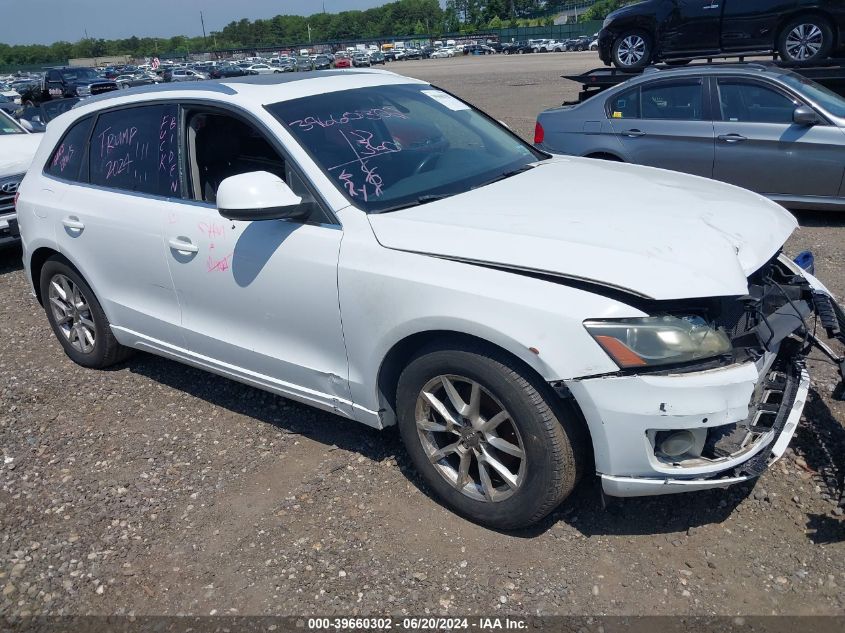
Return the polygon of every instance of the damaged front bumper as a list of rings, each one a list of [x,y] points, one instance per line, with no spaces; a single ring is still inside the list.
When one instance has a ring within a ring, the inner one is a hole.
[[[777,267],[777,275],[767,275],[765,283],[748,283],[758,296],[736,300],[755,309],[732,317],[728,329],[738,354],[732,363],[701,370],[607,375],[565,382],[587,421],[592,436],[597,472],[606,495],[623,497],[665,494],[725,487],[757,477],[783,455],[796,430],[809,390],[810,378],[803,361],[814,339],[804,320],[834,305],[839,323],[831,323],[829,313],[821,325],[845,328],[841,310],[825,287],[813,277],[782,258],[770,265]],[[766,294],[766,287],[776,288],[782,302]]]

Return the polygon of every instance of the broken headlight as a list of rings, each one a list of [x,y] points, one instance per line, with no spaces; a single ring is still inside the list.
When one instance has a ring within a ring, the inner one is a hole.
[[[715,357],[729,353],[732,349],[730,340],[723,330],[715,328],[699,316],[668,316],[661,316],[604,320],[590,320],[583,323],[586,329],[615,362],[622,368],[632,368],[675,364]]]

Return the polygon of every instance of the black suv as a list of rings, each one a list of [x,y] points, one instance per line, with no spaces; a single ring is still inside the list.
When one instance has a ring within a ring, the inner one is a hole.
[[[845,3],[839,0],[647,0],[615,10],[608,15],[598,38],[599,56],[606,65],[613,64],[622,69],[640,69],[657,60],[681,64],[696,58],[778,53],[783,61],[798,65],[817,63],[845,47]]]
[[[566,51],[584,51],[588,50],[593,37],[584,35],[573,38],[567,39],[564,46]]]
[[[520,42],[512,42],[504,45],[502,51],[505,54],[520,54],[533,53],[533,47],[527,42],[522,41]]]
[[[101,78],[93,68],[83,67],[58,67],[46,69],[44,78],[41,83],[34,86],[22,96],[23,101],[37,104],[54,99],[58,99],[74,97],[85,97],[100,94],[118,89],[118,85],[115,81]]]

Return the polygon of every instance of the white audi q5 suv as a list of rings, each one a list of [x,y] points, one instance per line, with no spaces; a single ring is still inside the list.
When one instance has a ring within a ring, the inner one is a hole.
[[[53,121],[20,190],[18,205],[25,270],[58,340],[71,360],[96,369],[121,361],[132,348],[168,357],[379,428],[397,424],[418,472],[446,504],[475,521],[498,528],[524,527],[548,514],[569,494],[586,468],[594,468],[606,495],[633,496],[722,487],[757,476],[783,453],[797,426],[810,382],[802,360],[815,339],[805,322],[815,313],[833,337],[843,328],[842,311],[822,284],[780,252],[797,223],[789,213],[761,196],[732,186],[661,170],[544,154],[463,101],[426,83],[385,72],[349,70],[142,87],[87,100]]]

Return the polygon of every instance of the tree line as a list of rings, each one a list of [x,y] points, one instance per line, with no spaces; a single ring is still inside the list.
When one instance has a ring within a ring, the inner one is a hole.
[[[137,58],[175,54],[180,55],[195,51],[281,46],[326,41],[364,39],[408,35],[436,35],[448,33],[471,32],[478,29],[544,25],[553,24],[553,11],[573,5],[573,0],[449,0],[442,9],[438,0],[398,0],[371,9],[328,13],[318,13],[308,16],[280,15],[267,19],[233,21],[218,31],[213,31],[206,36],[157,38],[134,36],[122,39],[85,38],[76,42],[59,41],[49,45],[11,45],[0,43],[0,66],[15,65],[33,65],[75,58],[127,55]],[[600,0],[597,5],[619,4],[618,0]]]

